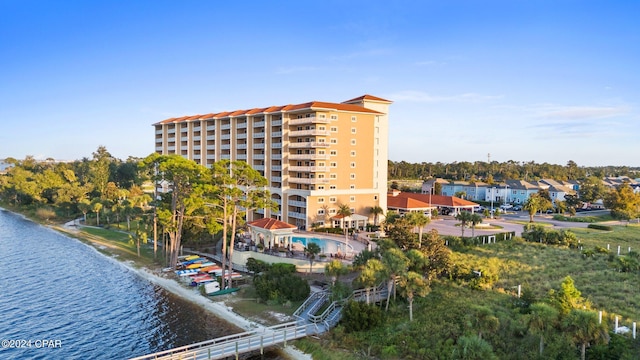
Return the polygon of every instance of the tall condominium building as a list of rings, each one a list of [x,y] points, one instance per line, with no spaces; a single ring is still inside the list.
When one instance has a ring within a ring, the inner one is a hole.
[[[301,104],[269,107],[166,119],[155,124],[155,151],[161,154],[178,154],[209,167],[216,161],[223,159],[246,161],[268,179],[272,197],[279,205],[279,211],[260,210],[248,215],[249,220],[265,217],[276,218],[304,229],[318,223],[328,226],[342,226],[342,220],[336,215],[340,205],[347,205],[355,215],[349,218],[351,227],[362,226],[371,219],[370,208],[377,205],[386,210],[388,143],[388,109],[391,102],[371,95],[365,95],[340,103],[314,101]]]

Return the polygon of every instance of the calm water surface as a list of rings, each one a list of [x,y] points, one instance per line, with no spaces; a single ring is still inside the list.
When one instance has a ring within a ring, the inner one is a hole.
[[[125,359],[230,334],[238,331],[226,322],[211,315],[200,307],[182,299],[142,279],[116,262],[105,257],[86,245],[6,211],[0,210],[0,341],[0,359]],[[277,359],[281,356],[270,353],[267,359]]]

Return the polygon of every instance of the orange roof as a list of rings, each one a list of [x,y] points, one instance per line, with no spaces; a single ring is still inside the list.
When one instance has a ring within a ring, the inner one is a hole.
[[[362,99],[387,102],[391,103],[390,101],[369,95],[362,96],[342,103],[337,103],[314,101],[299,104],[279,106],[272,106],[264,108],[255,108],[248,110],[237,110],[204,115],[186,116],[167,119],[159,122],[153,125],[184,121],[186,119],[220,118],[232,116],[249,115],[260,113],[266,113],[283,112],[306,109],[326,109],[374,114],[381,114],[380,112],[357,105],[353,104],[349,104],[349,102],[355,102]]]
[[[408,197],[401,197],[389,195],[387,197],[387,207],[399,209],[417,209],[428,208],[432,206],[427,202],[425,202]]]
[[[271,218],[264,218],[249,222],[248,225],[265,229],[269,230],[292,229],[297,229],[296,226],[279,220]]]
[[[478,204],[470,201],[455,197],[451,196],[421,194],[404,192],[400,192],[396,196],[389,194],[387,198],[389,203],[390,200],[394,198],[408,198],[420,201],[428,204],[431,198],[431,204],[439,206],[460,207],[477,206]]]
[[[371,95],[365,94],[365,95],[352,99],[342,102],[345,103],[357,102],[363,100],[379,101],[383,102],[392,103],[391,101],[377,97]]]

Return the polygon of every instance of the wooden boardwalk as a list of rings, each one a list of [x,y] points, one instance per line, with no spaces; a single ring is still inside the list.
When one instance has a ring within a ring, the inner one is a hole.
[[[325,332],[337,324],[341,317],[343,305],[349,300],[366,301],[367,295],[366,290],[356,290],[348,298],[333,302],[320,314],[315,313],[329,301],[330,293],[325,291],[312,293],[293,314],[298,320],[256,330],[235,334],[147,355],[130,359],[134,360],[185,360],[189,359],[198,360],[205,360],[222,359],[253,351],[259,351],[263,354],[265,348],[282,344],[286,345],[288,341]],[[377,302],[386,299],[386,289],[382,290],[381,286],[375,289],[371,289],[369,296],[370,301]]]

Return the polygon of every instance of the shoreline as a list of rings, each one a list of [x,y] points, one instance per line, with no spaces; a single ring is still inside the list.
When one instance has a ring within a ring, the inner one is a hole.
[[[200,306],[213,315],[225,321],[231,325],[246,331],[257,331],[264,330],[268,327],[250,320],[241,315],[236,313],[222,302],[212,301],[204,297],[198,292],[185,288],[176,281],[172,279],[159,275],[157,271],[151,270],[144,266],[137,267],[132,265],[133,261],[123,261],[112,255],[110,256],[99,250],[108,248],[106,246],[80,235],[75,220],[62,224],[42,224],[31,219],[23,214],[1,207],[0,210],[10,212],[23,218],[30,221],[35,222],[47,228],[77,241],[82,244],[91,248],[99,254],[127,270],[132,272],[141,278],[183,299],[191,302]],[[284,355],[291,359],[312,360],[311,355],[304,353],[290,344],[279,348]]]

